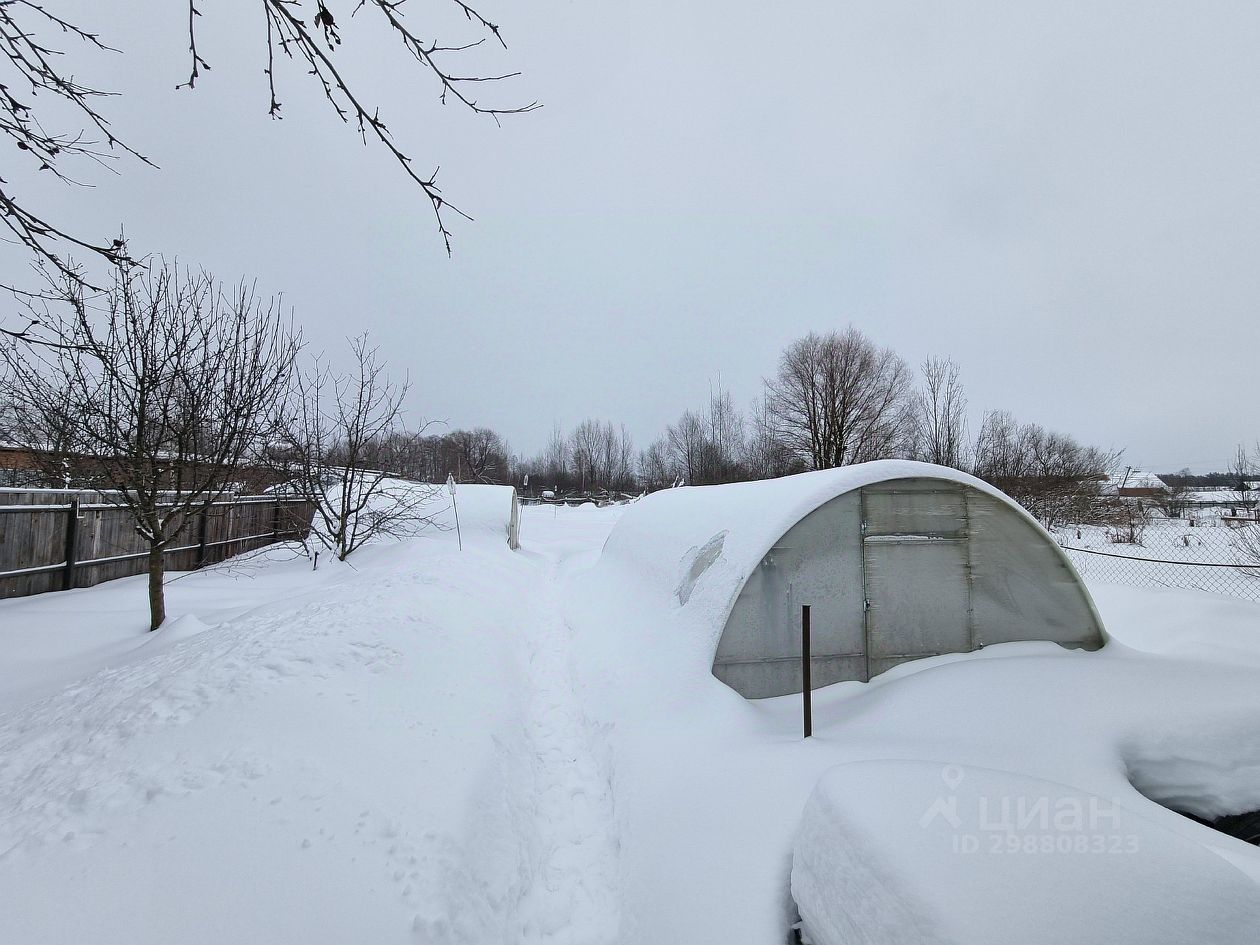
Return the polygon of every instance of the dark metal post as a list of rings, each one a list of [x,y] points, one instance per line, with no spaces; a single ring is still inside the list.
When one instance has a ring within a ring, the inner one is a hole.
[[[80,500],[77,496],[71,499],[65,533],[65,566],[63,588],[68,590],[75,586],[75,571],[77,563],[77,550],[80,507]]]
[[[812,695],[811,674],[810,605],[802,605],[802,666],[803,722],[804,738],[812,737]]]
[[[198,546],[197,569],[202,567],[206,564],[207,546],[208,524],[208,507],[204,507],[200,514],[198,526]]]

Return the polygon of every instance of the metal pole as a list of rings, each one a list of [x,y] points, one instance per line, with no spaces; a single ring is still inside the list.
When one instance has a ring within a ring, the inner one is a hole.
[[[446,484],[451,498],[455,521],[459,549],[462,553],[462,533],[461,535],[456,496],[457,490],[455,481],[453,477],[448,474],[448,479]]]
[[[207,546],[208,524],[208,508],[203,507],[199,516],[198,531],[198,545],[197,568],[203,567],[206,562]]]
[[[76,496],[71,499],[65,533],[65,565],[63,589],[72,589],[75,585],[75,570],[77,562],[77,542],[80,507],[80,498]]]
[[[802,659],[803,729],[805,739],[812,736],[812,697],[811,674],[810,605],[802,605]]]

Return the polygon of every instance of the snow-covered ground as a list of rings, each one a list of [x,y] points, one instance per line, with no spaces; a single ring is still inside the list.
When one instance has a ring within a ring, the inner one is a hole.
[[[1254,541],[1245,540],[1260,527],[1254,524],[1230,525],[1216,517],[1202,517],[1192,526],[1188,520],[1155,516],[1139,534],[1137,542],[1117,541],[1113,530],[1103,526],[1065,526],[1054,529],[1053,537],[1067,549],[1067,554],[1082,575],[1090,582],[1199,590],[1260,602],[1260,563],[1254,560]]]
[[[1133,543],[1113,540],[1112,530],[1105,526],[1073,525],[1056,527],[1051,534],[1062,544],[1074,547],[1163,560],[1175,560],[1198,563],[1243,562],[1247,553],[1240,546],[1238,529],[1223,523],[1216,517],[1198,519],[1193,527],[1187,519],[1171,519],[1156,515],[1139,534],[1139,542]]]
[[[830,943],[1249,942],[1260,900],[1260,852],[1169,811],[1138,793],[1205,816],[1260,807],[1260,606],[1201,593],[1093,586],[1113,642],[1096,655],[1025,643],[905,665],[867,685],[846,682],[815,694],[815,738],[799,738],[799,697],[748,702],[710,676],[711,640],[671,636],[657,599],[592,568],[618,509],[527,507],[517,553],[493,527],[464,529],[462,553],[450,530],[365,549],[345,563],[310,564],[280,548],[172,582],[165,629],[146,635],[142,579],[0,603],[0,943],[375,943],[782,943],[797,916],[794,890],[817,941]],[[1018,796],[1058,803],[1096,797],[1124,848],[1113,853],[952,852],[958,837],[993,838],[965,817],[973,798]],[[926,815],[937,800],[961,803],[962,827]]]

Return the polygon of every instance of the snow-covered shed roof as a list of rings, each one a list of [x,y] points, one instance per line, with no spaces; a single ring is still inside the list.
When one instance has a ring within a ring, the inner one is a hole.
[[[952,468],[912,461],[884,460],[779,478],[715,486],[682,487],[654,492],[628,507],[608,537],[601,556],[600,568],[611,566],[633,570],[639,579],[674,597],[673,603],[689,613],[687,617],[721,629],[741,589],[775,543],[794,525],[827,501],[864,487],[897,480],[929,478],[964,485],[991,496],[1025,520],[1053,546],[1072,575],[1076,570],[1055,542],[1026,510],[988,483]]]
[[[1164,491],[1168,490],[1167,484],[1158,476],[1152,473],[1138,469],[1131,469],[1126,472],[1119,472],[1108,477],[1107,485],[1113,489],[1137,490],[1157,490]]]

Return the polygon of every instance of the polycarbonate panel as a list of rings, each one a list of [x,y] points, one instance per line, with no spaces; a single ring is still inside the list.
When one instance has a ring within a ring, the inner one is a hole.
[[[948,483],[919,480],[904,480],[891,483],[868,487],[864,491],[866,536],[912,535],[929,535],[941,537],[958,537],[966,530],[966,502],[961,488]]]
[[[971,543],[972,599],[977,645],[1024,640],[1046,640],[1069,646],[1095,649],[1102,645],[1102,637],[1081,584],[1055,547],[1036,528],[992,497],[973,491],[969,497],[972,536]]]
[[[862,657],[864,650],[860,496],[854,491],[827,502],[789,529],[753,571],[735,602],[718,647],[713,671],[723,680],[739,678],[741,684],[729,683],[746,695],[753,690],[772,696],[800,690],[801,604],[811,604],[811,651],[818,683],[838,681],[835,672],[827,668],[832,657]]]

